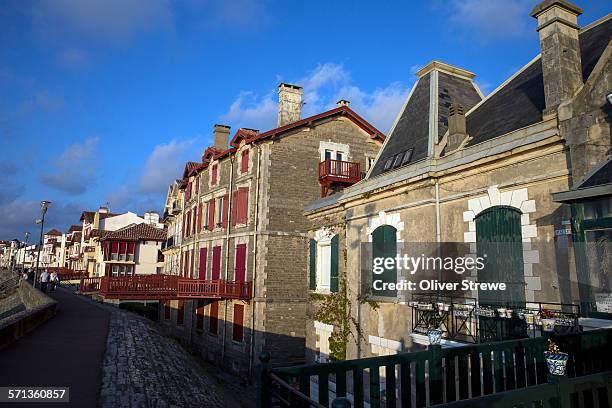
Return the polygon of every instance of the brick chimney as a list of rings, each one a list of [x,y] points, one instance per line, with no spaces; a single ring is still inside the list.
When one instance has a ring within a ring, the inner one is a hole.
[[[540,42],[546,109],[546,113],[554,112],[560,103],[572,97],[574,93],[582,84],[582,76],[580,48],[578,39],[579,29],[577,18],[583,10],[566,0],[545,0],[534,7],[530,15],[537,19]]]
[[[448,127],[449,132],[446,149],[449,151],[457,150],[467,137],[465,112],[463,106],[454,102],[449,108]]]
[[[336,102],[336,104],[339,108],[340,107],[344,106],[349,107],[350,103],[350,101],[343,99],[341,99]]]
[[[213,133],[214,137],[214,147],[218,150],[225,150],[228,148],[228,144],[230,131],[230,126],[218,124],[215,124]]]
[[[280,127],[297,121],[301,119],[302,95],[303,91],[302,87],[295,85],[285,83],[281,83],[278,88],[278,94],[279,98],[278,107],[278,127]]]

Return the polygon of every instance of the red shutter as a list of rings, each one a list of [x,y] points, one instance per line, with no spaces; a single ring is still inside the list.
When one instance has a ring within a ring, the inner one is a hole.
[[[238,199],[238,195],[239,197],[238,191],[234,191],[232,194],[232,212],[231,210],[232,216],[232,224],[234,227],[237,223],[237,215]]]
[[[249,164],[249,150],[245,150],[242,152],[241,161],[241,172],[244,173],[248,172]]]
[[[178,324],[182,325],[184,322],[184,315],[185,309],[184,300],[180,300],[178,301],[177,320],[177,324]]]
[[[247,248],[246,244],[240,244],[236,246],[236,251],[235,258],[236,256],[235,273],[235,281],[241,282],[245,282],[246,262],[246,254]]]
[[[194,252],[193,248],[190,252],[190,258],[189,273],[188,277],[190,278],[193,277],[193,270],[195,262]]]
[[[128,242],[127,253],[133,255],[134,255],[135,251],[135,244],[134,242],[130,242],[129,244]]]
[[[170,319],[171,315],[170,317],[171,308],[170,305],[170,301],[165,301],[164,304],[164,318],[167,319],[165,320]]]
[[[190,234],[191,215],[191,212],[187,212],[186,222],[185,229],[185,235],[187,238]]]
[[[198,215],[197,232],[200,232],[202,229],[202,208],[203,204],[201,203],[199,203],[198,208]]]
[[[204,301],[202,300],[198,300],[197,302],[196,315],[196,329],[201,330],[203,329],[204,315]]]
[[[202,280],[206,279],[206,273],[207,253],[207,248],[200,248],[199,263],[199,274],[198,278]]]
[[[223,203],[222,222],[222,227],[227,229],[228,219],[229,197],[230,196],[226,194],[223,198]]]
[[[214,230],[215,225],[214,224],[215,204],[215,199],[211,200],[209,204],[209,208],[208,227],[210,231]]]
[[[240,304],[234,304],[233,325],[233,332],[232,337],[234,341],[239,342],[243,342],[243,329],[244,309],[244,305]]]
[[[220,278],[221,260],[221,246],[214,246],[213,249],[212,265],[211,278],[213,280],[217,280]]]
[[[217,300],[210,304],[210,315],[209,328],[209,332],[216,335],[218,332],[218,313],[219,309]]]

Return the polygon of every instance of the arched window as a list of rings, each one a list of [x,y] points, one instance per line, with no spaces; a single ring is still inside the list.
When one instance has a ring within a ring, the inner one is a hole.
[[[381,225],[372,232],[372,243],[373,259],[380,258],[395,258],[397,254],[397,229],[389,225]],[[382,274],[374,274],[373,280],[381,280],[385,283],[393,283],[397,282],[397,271],[395,266],[391,269],[385,269]],[[373,290],[373,294],[378,296],[393,297],[397,296],[397,290]]]
[[[525,303],[525,285],[523,255],[523,247],[521,229],[521,213],[517,208],[506,206],[494,206],[483,211],[475,218],[477,248],[479,257],[485,257],[485,267],[478,272],[478,282],[505,282],[508,288],[504,291],[479,291],[479,302],[483,304],[520,305]]]

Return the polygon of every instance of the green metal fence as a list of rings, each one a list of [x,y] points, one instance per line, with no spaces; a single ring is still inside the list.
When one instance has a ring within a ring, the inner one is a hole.
[[[430,346],[428,350],[423,351],[321,364],[311,364],[280,368],[271,368],[269,353],[262,353],[258,376],[258,407],[330,407],[330,395],[339,399],[335,406],[344,406],[349,401],[340,399],[347,396],[353,407],[364,407],[367,402],[371,408],[386,407],[419,407],[453,403],[457,406],[493,406],[486,404],[501,397],[515,398],[517,402],[506,406],[521,405],[526,390],[536,399],[559,398],[558,388],[550,387],[544,356],[548,340],[543,337],[443,349],[439,346]],[[562,351],[570,355],[567,365],[567,375],[575,386],[583,383],[581,377],[596,375],[588,381],[599,380],[603,373],[612,370],[612,354],[608,351],[612,343],[612,329],[554,336],[554,340]]]

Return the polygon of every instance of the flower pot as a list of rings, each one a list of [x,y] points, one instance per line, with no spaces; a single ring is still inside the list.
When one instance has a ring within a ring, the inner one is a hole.
[[[506,313],[506,309],[504,308],[498,308],[497,310],[499,317],[505,317]]]
[[[428,329],[427,334],[428,338],[431,345],[435,345],[440,344],[442,333],[442,331],[438,329]]]
[[[409,301],[409,306],[412,307],[417,307],[419,303],[417,302],[419,301]]]
[[[477,310],[476,308],[476,313],[478,316],[487,317],[494,317],[495,315],[495,314],[494,310],[485,308],[478,308]]]
[[[555,375],[565,375],[567,362],[568,358],[568,354],[563,352],[553,353],[549,351],[545,351],[544,353],[548,369],[550,374]]]
[[[534,324],[535,318],[533,314],[531,313],[526,313],[524,316],[527,324]]]
[[[541,321],[542,326],[542,330],[546,332],[550,332],[554,331],[555,321],[555,319],[553,318],[542,318]]]

